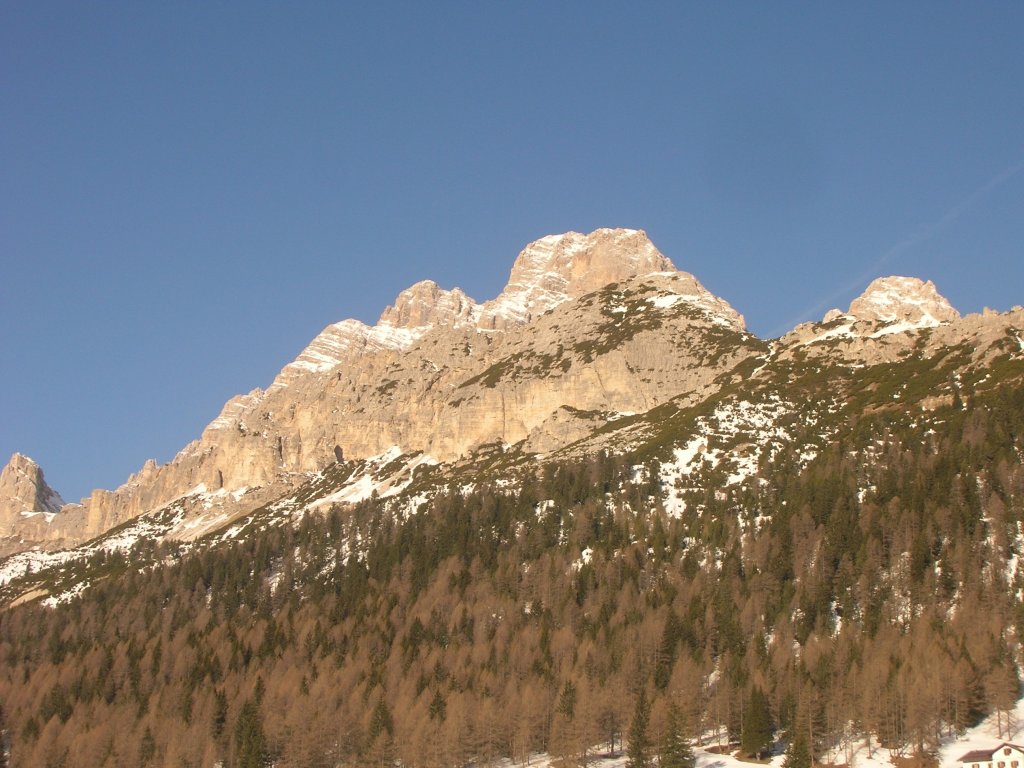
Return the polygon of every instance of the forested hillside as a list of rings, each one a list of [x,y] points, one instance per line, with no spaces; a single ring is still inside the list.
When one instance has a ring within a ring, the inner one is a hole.
[[[855,737],[896,754],[927,756],[942,735],[967,727],[988,713],[1008,713],[1017,699],[1024,527],[1024,395],[1016,368],[970,391],[950,385],[953,394],[921,418],[892,399],[908,379],[878,377],[872,397],[837,415],[828,442],[811,460],[798,445],[780,451],[743,484],[715,483],[714,472],[670,506],[661,462],[669,458],[652,443],[627,454],[598,453],[543,463],[514,482],[499,469],[448,486],[409,514],[397,514],[392,500],[378,498],[196,545],[141,542],[127,554],[97,552],[86,565],[92,585],[79,596],[50,608],[30,602],[0,612],[0,700],[12,766],[257,765],[272,758],[280,766],[487,764],[544,750],[578,764],[594,744],[627,741],[641,698],[651,705],[647,736],[655,752],[682,732],[692,740],[736,740],[750,754],[764,752],[777,736],[835,761]]]

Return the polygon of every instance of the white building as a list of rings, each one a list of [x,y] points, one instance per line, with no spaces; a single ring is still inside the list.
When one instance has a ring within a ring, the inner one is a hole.
[[[1010,743],[1003,743],[989,749],[974,750],[963,755],[959,760],[962,768],[1024,768],[1024,747]]]

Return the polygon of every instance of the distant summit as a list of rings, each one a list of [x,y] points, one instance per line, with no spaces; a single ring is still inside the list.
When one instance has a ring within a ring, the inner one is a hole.
[[[857,320],[885,323],[902,323],[908,327],[921,328],[932,327],[959,319],[961,314],[937,291],[934,283],[913,277],[891,276],[875,279],[862,294],[852,302],[846,315]],[[831,310],[824,318],[827,323],[844,315],[838,310]]]

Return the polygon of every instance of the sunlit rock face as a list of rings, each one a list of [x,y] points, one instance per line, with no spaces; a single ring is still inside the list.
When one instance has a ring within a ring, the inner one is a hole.
[[[887,323],[901,322],[914,327],[932,327],[959,319],[960,315],[938,291],[931,281],[926,282],[914,277],[891,276],[877,279],[870,284],[863,294],[852,302],[847,314],[860,320]]]
[[[19,453],[15,453],[0,473],[0,556],[48,538],[49,524],[64,505],[64,500],[46,483],[42,469],[35,461]]]
[[[78,504],[65,504],[46,486],[39,468],[22,457],[13,458],[0,481],[0,554],[31,546],[56,547],[85,541],[141,514],[191,498],[188,514],[243,514],[338,461],[380,456],[390,451],[421,452],[433,461],[452,461],[492,444],[515,445],[539,454],[556,451],[585,438],[623,414],[643,413],[670,400],[680,405],[695,404],[736,381],[741,363],[754,370],[770,358],[811,357],[860,365],[899,358],[920,350],[967,343],[977,356],[995,355],[1023,322],[1022,310],[961,317],[929,282],[899,276],[875,280],[845,313],[834,309],[820,323],[805,323],[769,345],[746,332],[743,317],[688,273],[677,270],[641,230],[599,229],[589,234],[569,233],[545,237],[525,247],[515,260],[508,283],[496,298],[479,304],[457,288],[448,290],[427,279],[403,291],[373,326],[348,319],[325,328],[268,386],[231,399],[201,435],[164,466],[150,461],[116,490],[97,490]],[[206,531],[185,521],[179,530]]]

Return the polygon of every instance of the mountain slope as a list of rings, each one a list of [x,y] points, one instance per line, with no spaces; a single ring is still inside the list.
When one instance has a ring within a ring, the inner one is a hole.
[[[927,757],[947,733],[963,731],[989,715],[1003,723],[1015,706],[1024,581],[1024,361],[1018,353],[978,366],[967,346],[944,349],[937,357],[847,368],[841,381],[815,358],[796,362],[767,351],[699,404],[664,404],[647,413],[620,417],[597,431],[615,451],[574,447],[540,457],[517,447],[494,446],[447,465],[399,452],[335,463],[290,493],[185,545],[129,526],[175,527],[190,518],[176,502],[90,544],[86,559],[50,566],[8,584],[4,598],[51,592],[47,606],[19,604],[0,619],[0,646],[9,662],[0,674],[0,699],[9,709],[19,765],[48,764],[66,750],[94,765],[115,765],[150,742],[160,759],[205,764],[237,756],[239,722],[260,728],[267,753],[283,765],[360,764],[392,759],[433,766],[494,762],[504,755],[523,762],[537,750],[577,763],[594,743],[625,738],[640,688],[653,700],[650,739],[660,744],[671,701],[681,705],[686,733],[720,741],[738,740],[755,687],[763,690],[781,749],[789,734],[811,732],[811,754],[834,757],[860,741],[878,753]],[[953,386],[949,402],[930,402],[933,390]]]
[[[746,333],[736,312],[684,273],[657,273],[616,283],[560,305],[513,334],[492,337],[472,369],[431,369],[429,378],[413,376],[425,360],[442,360],[452,335],[431,330],[401,358],[389,359],[389,377],[359,391],[357,409],[328,415],[321,404],[345,402],[334,390],[353,391],[345,371],[314,379],[323,390],[303,417],[333,436],[368,432],[364,459],[344,455],[339,445],[319,470],[290,474],[288,481],[232,488],[221,474],[215,484],[197,483],[149,512],[129,517],[85,548],[46,555],[29,552],[0,565],[0,584],[14,579],[6,595],[76,590],[78,569],[63,567],[97,551],[123,549],[142,539],[217,540],[376,496],[393,502],[407,514],[438,493],[484,481],[527,483],[539,466],[609,453],[634,456],[657,486],[664,510],[673,517],[705,509],[709,487],[721,497],[750,490],[781,461],[800,473],[870,415],[884,416],[888,430],[934,430],[948,420],[944,413],[971,394],[1020,384],[1024,359],[1024,310],[961,318],[952,311],[944,322],[879,334],[920,309],[919,292],[911,289],[904,310],[887,290],[891,316],[854,319],[851,314],[802,326],[776,342],[765,343]],[[281,427],[265,414],[258,431],[251,424],[256,404],[240,397],[203,436],[211,456],[223,431],[276,451],[288,439],[270,431]],[[150,462],[126,487],[142,484],[161,471]],[[877,281],[853,306],[865,306],[877,291]],[[475,444],[459,444],[455,437],[469,433],[480,436]],[[65,575],[50,580],[45,569],[55,562]],[[832,335],[837,323],[849,324],[850,333]],[[395,403],[395,391],[413,392],[413,397]],[[27,570],[43,572],[34,579],[17,578]],[[448,395],[431,401],[432,389]]]
[[[902,277],[876,281],[851,307],[768,342],[746,333],[741,316],[689,276],[641,259],[646,275],[561,279],[591,243],[590,275],[604,247],[650,255],[639,233],[603,231],[543,240],[531,253],[501,322],[464,297],[421,282],[382,315],[373,347],[320,344],[271,388],[232,400],[205,434],[166,468],[150,464],[107,500],[141,509],[75,549],[22,551],[0,563],[0,698],[18,765],[146,763],[233,764],[251,747],[281,765],[485,765],[544,752],[565,764],[585,764],[595,743],[623,744],[644,690],[652,744],[665,741],[671,704],[690,738],[749,743],[745,724],[759,719],[778,749],[800,736],[818,761],[856,752],[929,761],[946,739],[992,717],[1003,735],[1019,694],[1024,578],[1024,309],[960,317],[927,283]],[[88,504],[49,515],[97,513]]]

